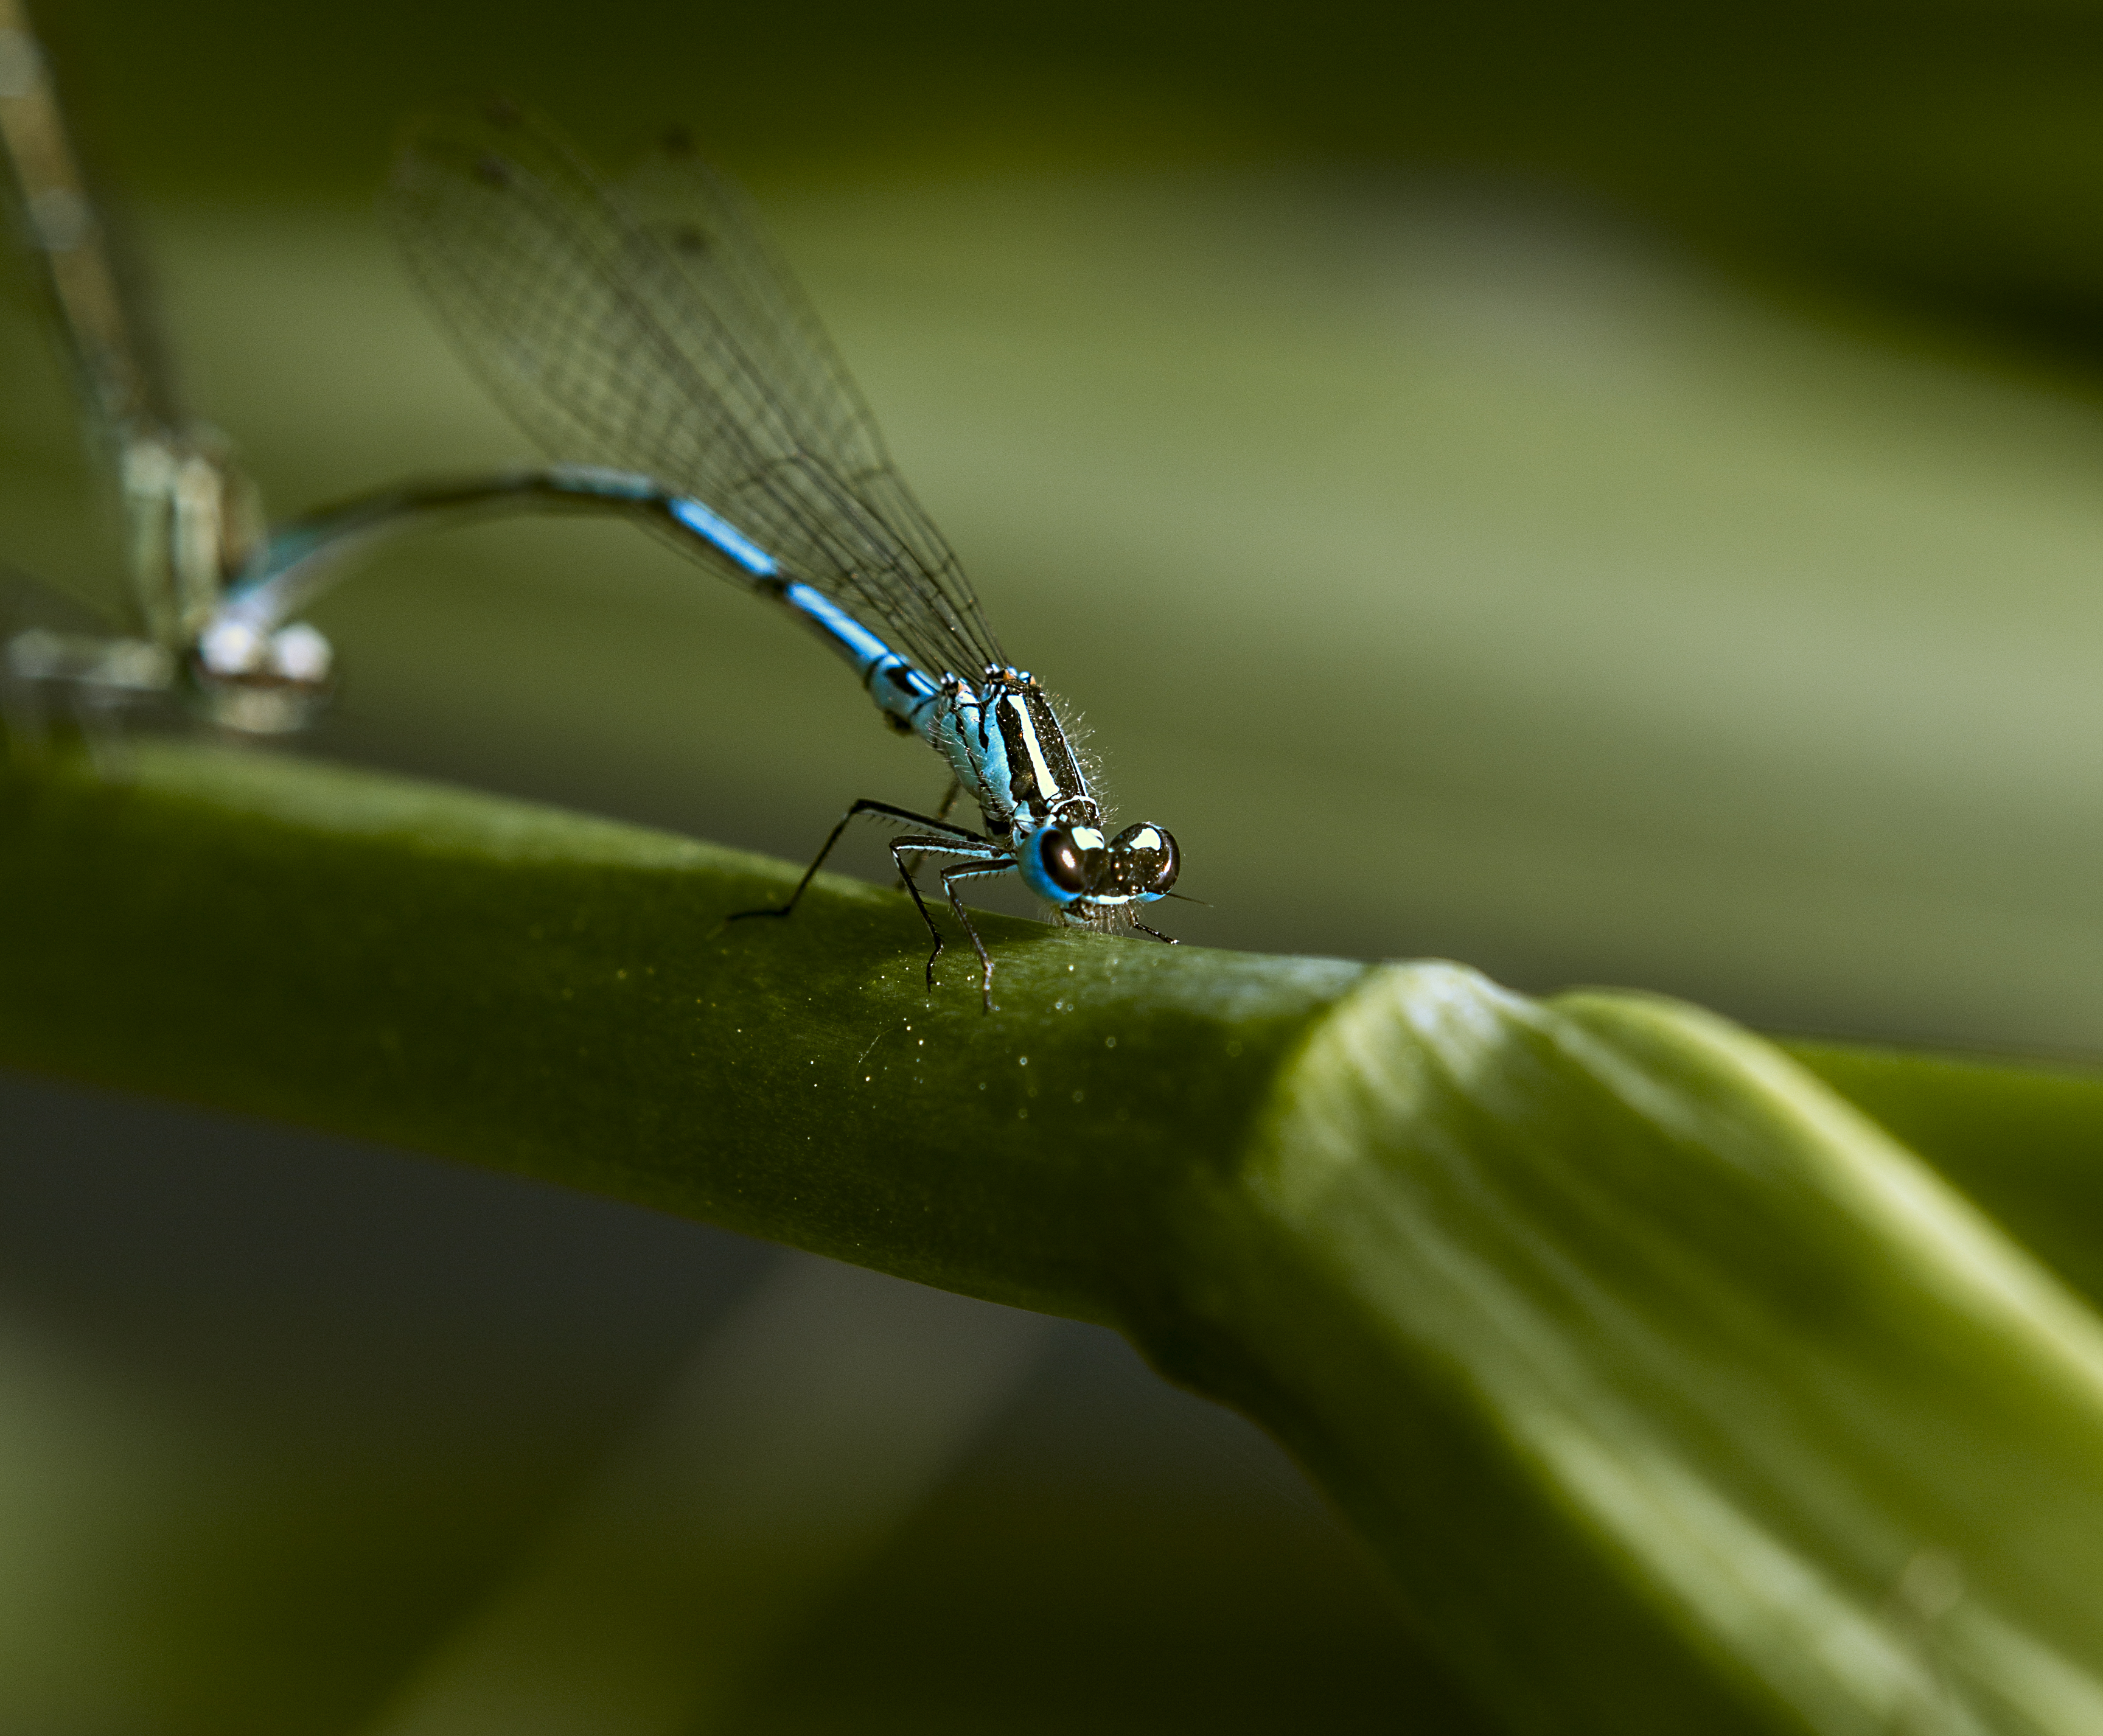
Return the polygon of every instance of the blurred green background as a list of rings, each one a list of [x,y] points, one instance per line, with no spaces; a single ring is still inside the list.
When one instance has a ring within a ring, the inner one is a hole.
[[[233,436],[281,513],[408,473],[527,456],[416,304],[371,210],[394,124],[425,102],[500,86],[559,118],[607,158],[669,118],[750,182],[1009,646],[1084,714],[1118,806],[1172,826],[1186,852],[1178,933],[1221,946],[1463,958],[1523,988],[1591,980],[1662,988],[1766,1026],[2089,1054],[2103,1029],[2103,7],[2057,3],[1057,8],[370,3],[358,7],[73,0],[40,16],[100,169],[134,200],[196,409]],[[25,1577],[0,1592],[0,1656],[77,1661],[0,1672],[45,1729],[467,1729],[475,1633],[562,1534],[680,1369],[763,1306],[770,1256],[700,1231],[396,1159],[20,1083],[4,1127],[14,1253],[0,1324],[21,1439],[1,1445]],[[1274,1455],[1236,1423],[1153,1387],[1115,1344],[1076,1329],[1043,1339],[1016,1337],[860,1550],[760,1552],[798,1586],[735,1694],[637,1729],[1466,1728],[1391,1631],[1372,1582]],[[801,858],[851,797],[931,801],[941,781],[795,629],[620,527],[527,523],[459,532],[394,550],[316,611],[344,659],[345,697],[313,750],[546,797]],[[86,596],[115,597],[116,548],[20,269],[0,325],[0,553]],[[898,1343],[942,1343],[962,1316],[900,1324]]]

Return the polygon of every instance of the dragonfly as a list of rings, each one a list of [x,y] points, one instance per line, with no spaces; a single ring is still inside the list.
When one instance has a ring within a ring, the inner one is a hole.
[[[469,364],[526,431],[568,464],[516,479],[532,504],[629,511],[649,521],[709,569],[789,612],[847,663],[890,727],[927,743],[948,768],[949,793],[933,815],[869,797],[850,805],[784,904],[740,915],[789,917],[849,825],[864,815],[903,827],[889,850],[934,943],[925,970],[930,991],[945,941],[915,875],[925,857],[947,858],[936,877],[978,961],[982,1006],[991,1011],[994,963],[960,895],[967,882],[1016,875],[1060,925],[1173,940],[1139,919],[1145,906],[1174,894],[1180,852],[1166,828],[1144,821],[1114,831],[1054,695],[1006,655],[955,555],[898,475],[874,419],[741,190],[700,158],[684,130],[669,131],[625,179],[609,181],[546,122],[506,100],[427,117],[411,128],[395,160],[385,209],[415,277]],[[267,581],[253,596],[259,624],[278,612]],[[977,806],[977,829],[949,818],[961,797]],[[437,510],[474,510],[473,483]],[[409,508],[374,505],[384,522]]]

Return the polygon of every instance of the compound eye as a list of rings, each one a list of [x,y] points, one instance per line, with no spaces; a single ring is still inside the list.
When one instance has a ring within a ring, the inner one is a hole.
[[[1062,828],[1050,828],[1040,834],[1037,847],[1045,877],[1060,890],[1076,897],[1087,891],[1091,877],[1088,856],[1100,852],[1084,851],[1072,833]]]
[[[197,646],[198,659],[206,674],[221,678],[237,678],[253,675],[265,668],[269,655],[269,642],[260,630],[238,619],[223,619],[213,622],[202,634]]]
[[[1133,894],[1163,895],[1174,884],[1180,871],[1180,853],[1172,836],[1163,828],[1149,823],[1141,823],[1125,828],[1110,846],[1121,885]]]
[[[332,664],[332,650],[328,641],[318,630],[303,623],[296,623],[273,633],[269,646],[269,673],[281,680],[316,686],[327,681]]]

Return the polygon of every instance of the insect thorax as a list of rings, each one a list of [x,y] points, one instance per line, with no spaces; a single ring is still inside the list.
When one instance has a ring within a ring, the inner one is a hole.
[[[1047,824],[1100,824],[1097,806],[1050,696],[1032,675],[1010,667],[988,667],[976,688],[953,676],[945,677],[930,726],[929,739],[948,760],[965,793],[979,804],[990,832],[997,837],[1025,837]]]

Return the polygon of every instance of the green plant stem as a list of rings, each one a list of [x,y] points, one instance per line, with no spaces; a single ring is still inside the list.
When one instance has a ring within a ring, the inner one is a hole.
[[[1413,1621],[1513,1729],[1593,1731],[2088,1729],[2103,1715],[2103,1330],[2073,1294],[1910,1154],[1773,1048],[1692,1009],[1632,995],[1527,1001],[1454,966],[1376,966],[1167,949],[989,918],[1000,1011],[987,1017],[956,953],[929,995],[918,924],[897,894],[824,880],[793,922],[729,921],[793,883],[785,866],[577,817],[261,755],[145,745],[122,783],[63,763],[11,777],[0,799],[0,1061],[353,1134],[608,1192],[962,1291],[1118,1326],[1172,1375],[1245,1410],[1291,1446],[1387,1561]]]
[[[1797,1040],[1782,1045],[1794,1059],[1927,1160],[2094,1304],[2103,1302],[2103,1074],[2071,1064]]]
[[[1117,1321],[1133,1241],[1156,1233],[1149,1205],[1197,1149],[1230,1143],[1254,1115],[1274,1070],[1306,1023],[1367,971],[1358,964],[1198,955],[1147,942],[1110,944],[991,915],[979,926],[1000,953],[996,1015],[981,1013],[968,949],[953,944],[927,992],[925,933],[901,895],[825,876],[789,921],[730,921],[733,912],[781,904],[797,877],[785,864],[622,825],[265,754],[143,744],[124,782],[101,784],[74,764],[8,785],[0,884],[11,919],[0,1001],[0,1057],[19,1065],[380,1140],[606,1192],[971,1294],[1095,1321]]]

